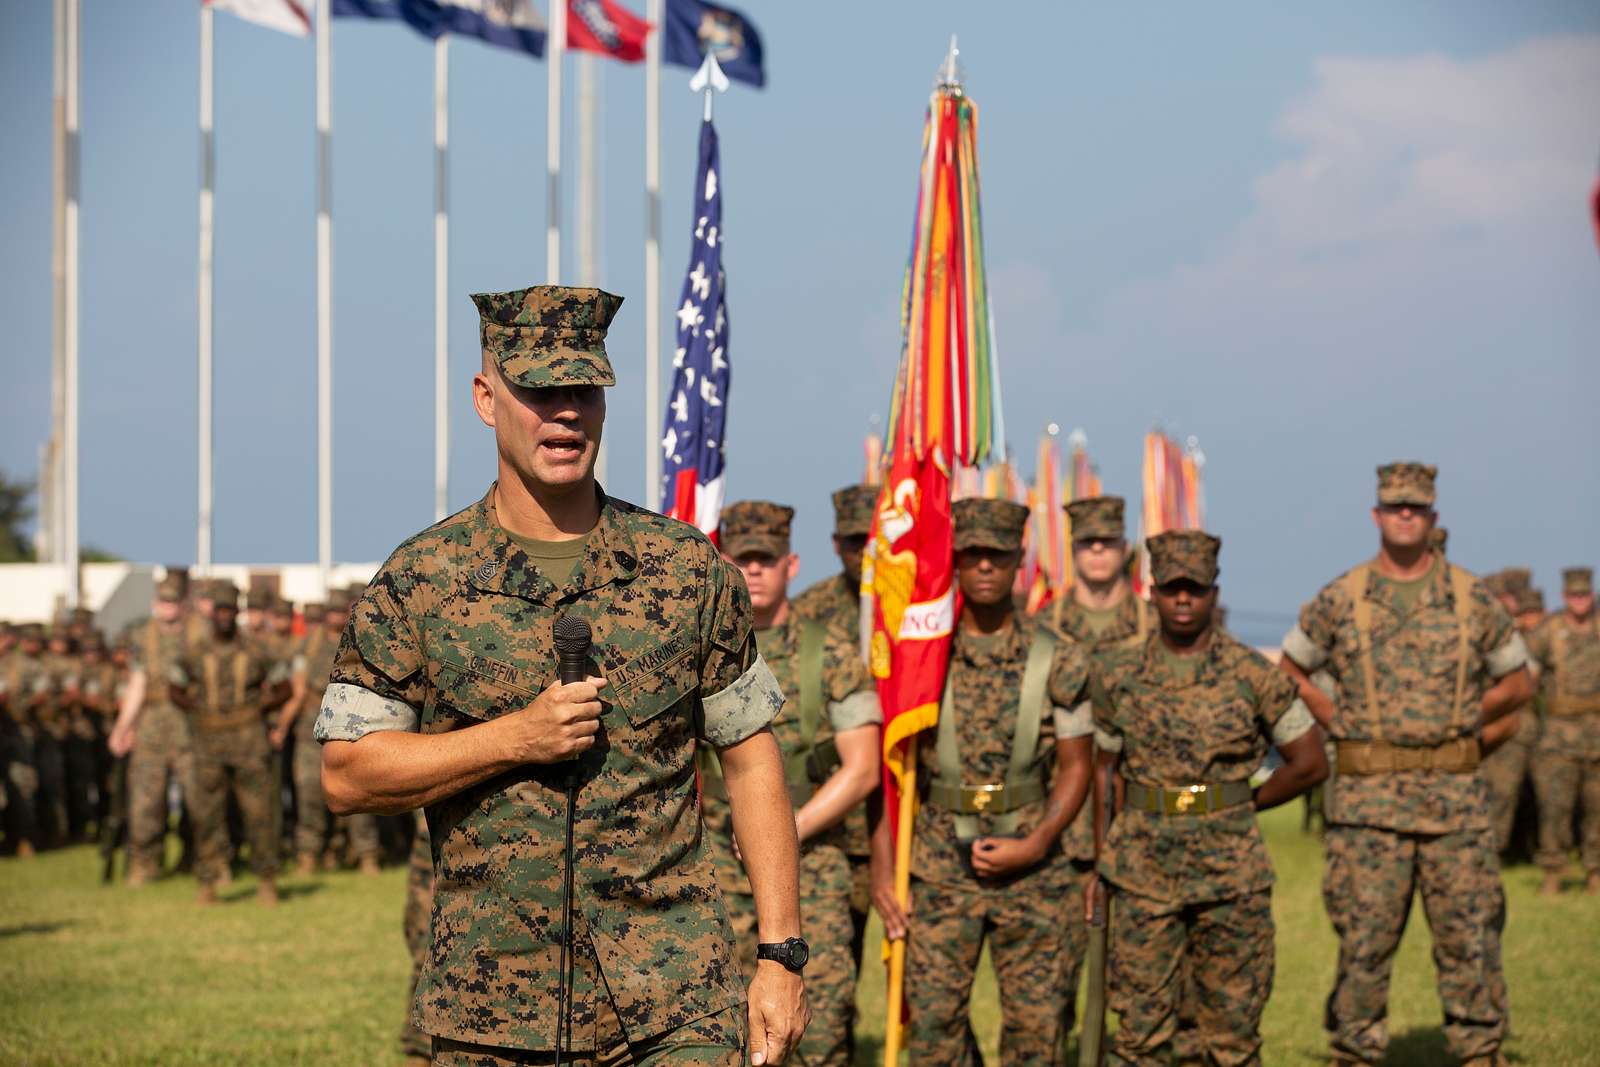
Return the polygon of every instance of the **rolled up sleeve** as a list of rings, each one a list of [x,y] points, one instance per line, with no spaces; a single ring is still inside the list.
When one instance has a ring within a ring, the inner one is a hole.
[[[353,684],[333,683],[326,689],[314,726],[314,736],[318,742],[337,741],[355,741],[371,733],[389,731],[416,732],[419,728],[420,718],[416,710],[405,702]]]
[[[830,722],[835,733],[870,725],[882,725],[882,713],[876,689],[865,689],[850,694],[841,700],[830,702],[829,709]]]
[[[770,725],[783,708],[785,700],[782,690],[764,658],[758,655],[753,663],[726,688],[702,700],[703,720],[702,733],[704,740],[719,748],[729,747],[744,740]]]
[[[1275,746],[1281,748],[1297,740],[1308,732],[1315,723],[1310,711],[1303,701],[1297,698],[1279,718],[1271,729],[1271,740]]]
[[[1314,642],[1300,625],[1296,625],[1288,631],[1282,642],[1282,651],[1297,665],[1307,672],[1315,671],[1328,661],[1328,653]]]
[[[1056,741],[1059,741],[1091,736],[1095,731],[1091,701],[1083,700],[1071,709],[1053,705],[1053,715]]]
[[[1508,640],[1486,656],[1485,660],[1488,671],[1491,677],[1498,679],[1514,672],[1529,663],[1529,656],[1526,643],[1520,633],[1513,632]]]

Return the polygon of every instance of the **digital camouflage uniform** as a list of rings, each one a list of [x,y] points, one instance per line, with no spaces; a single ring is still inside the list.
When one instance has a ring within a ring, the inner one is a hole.
[[[411,962],[404,1012],[399,1041],[401,1053],[406,1056],[427,1058],[431,1053],[431,1039],[413,1024],[411,1009],[420,975],[430,950],[430,919],[432,911],[434,870],[430,836],[424,812],[414,812],[414,836],[407,869],[406,896],[402,919],[403,932]]]
[[[838,733],[882,723],[876,689],[858,649],[841,633],[791,610],[781,624],[755,631],[757,644],[787,702],[771,726],[784,760],[790,793],[797,810],[838,767],[834,738]],[[811,1021],[796,1050],[797,1062],[810,1067],[846,1067],[850,1061],[857,969],[852,953],[851,872],[845,849],[849,831],[843,822],[801,844],[799,891],[802,930],[811,950],[804,974]],[[746,871],[733,852],[733,819],[726,788],[714,759],[702,759],[703,815],[712,857],[734,932],[740,963],[747,978],[754,978],[758,943],[755,902]],[[760,551],[779,559],[788,555],[792,508],[751,500],[730,505],[721,515],[723,553],[734,559],[747,552]],[[814,677],[805,679],[804,646],[808,627],[815,643]],[[805,729],[805,693],[808,685],[817,685],[810,736]]]
[[[82,699],[69,750],[69,773],[77,777],[77,803],[83,807],[83,825],[93,821],[98,829],[109,811],[109,798],[111,759],[107,746],[108,735],[116,717],[120,671],[111,661],[104,639],[92,630],[85,644],[80,674]]]
[[[861,605],[859,583],[841,572],[812,585],[792,600],[790,609],[802,617],[814,619],[839,632],[852,647],[860,649]],[[858,972],[862,963],[866,927],[871,911],[870,843],[866,808],[864,804],[847,816],[845,847],[851,870],[851,890],[850,909],[853,932],[851,950]],[[868,484],[843,487],[832,495],[835,517],[834,534],[839,537],[866,536],[870,534],[878,489]]]
[[[427,807],[435,874],[431,949],[416,990],[415,1024],[434,1037],[435,1064],[515,1063],[553,1050],[559,985],[566,783],[577,780],[572,1048],[583,1058],[735,1065],[744,1058],[744,995],[727,916],[701,831],[693,770],[697,742],[731,746],[765,728],[782,706],[782,695],[754,644],[750,600],[740,576],[693,527],[600,495],[601,515],[571,576],[557,589],[500,526],[493,486],[481,501],[400,545],[375,578],[352,614],[316,726],[319,741],[353,741],[381,729],[445,733],[523,709],[557,679],[552,624],[570,613],[593,626],[591,662],[608,680],[599,742],[576,760],[556,766],[531,764],[489,779]],[[477,296],[483,345],[511,381],[530,388],[614,382],[602,338],[620,299],[597,290],[537,287],[522,292]]]
[[[321,782],[321,752],[314,735],[316,718],[335,663],[339,640],[325,625],[319,625],[307,635],[301,648],[299,669],[303,671],[306,692],[295,722],[294,731],[293,779],[297,800],[294,851],[302,857],[320,857],[329,840],[332,817],[327,808]],[[376,861],[380,850],[377,816],[366,813],[338,817],[337,822],[347,836],[350,849],[356,859]],[[330,597],[328,610],[343,615],[348,615],[348,603],[341,594]]]
[[[47,691],[48,683],[42,664],[43,632],[39,624],[26,624],[19,628],[19,645],[0,666],[0,695],[4,701],[4,714],[0,718],[0,758],[3,762],[5,798],[5,829],[8,849],[14,851],[25,844],[29,850],[42,845],[38,820],[39,776],[35,759],[36,709]]]
[[[1565,610],[1551,615],[1534,630],[1529,640],[1530,653],[1539,664],[1544,720],[1532,767],[1540,820],[1538,863],[1548,872],[1563,872],[1573,845],[1573,821],[1580,805],[1582,810],[1582,831],[1579,843],[1580,862],[1591,878],[1600,876],[1600,614],[1593,612],[1580,625]],[[1573,568],[1564,573],[1564,591],[1569,594],[1592,593],[1592,572],[1587,568]]]
[[[286,680],[283,665],[264,655],[259,645],[240,635],[229,641],[216,639],[178,656],[170,681],[189,692],[196,705],[189,714],[194,748],[194,796],[191,804],[199,853],[195,874],[204,887],[222,880],[228,868],[226,812],[230,793],[239,809],[255,875],[265,879],[275,875],[278,865],[277,818],[273,810],[278,801],[269,744],[263,719],[274,689]]]
[[[63,643],[66,634],[58,623],[51,631],[50,644],[40,660],[44,689],[35,713],[34,757],[39,776],[38,813],[41,835],[48,844],[62,844],[70,838],[72,828],[69,816],[67,766],[66,762],[73,722],[78,713],[79,672],[77,658]]]
[[[168,682],[184,649],[186,624],[181,620],[167,627],[152,617],[132,637],[131,668],[145,675],[145,691],[127,771],[130,867],[147,877],[158,873],[164,860],[164,847],[169,818],[169,781],[177,781],[186,807],[192,807],[194,795],[194,766],[193,741],[189,718],[171,701]]]
[[[1491,819],[1497,849],[1503,856],[1511,846],[1520,799],[1540,733],[1543,701],[1537,695],[1534,700],[1518,709],[1518,725],[1511,737],[1483,758],[1482,769],[1488,791]],[[1526,641],[1531,631],[1520,620],[1524,614],[1543,613],[1542,595],[1536,590],[1525,589],[1516,592],[1518,625]]]
[[[1376,1064],[1389,1043],[1386,1021],[1390,973],[1414,894],[1420,894],[1431,927],[1446,1041],[1452,1052],[1470,1064],[1493,1062],[1506,1031],[1507,1000],[1500,951],[1504,904],[1483,776],[1477,772],[1477,738],[1483,694],[1494,680],[1524,667],[1527,651],[1508,614],[1476,579],[1437,557],[1408,608],[1405,590],[1367,563],[1353,573],[1371,622],[1368,646],[1358,634],[1350,573],[1331,582],[1302,610],[1299,622],[1284,638],[1283,652],[1307,671],[1325,670],[1336,684],[1336,707],[1330,731],[1338,759],[1326,840],[1325,905],[1342,945],[1325,1019],[1336,1057]],[[1379,503],[1434,503],[1434,468],[1397,463],[1380,469]]]
[[[1037,866],[996,879],[979,879],[970,869],[971,842],[979,836],[1021,836],[1043,816],[1056,764],[1056,743],[1092,733],[1085,697],[1088,658],[1080,646],[1054,641],[1041,701],[1037,741],[1019,769],[1012,766],[1013,744],[1020,721],[1024,677],[1039,626],[1016,614],[1008,626],[989,636],[970,633],[957,626],[953,639],[938,727],[917,734],[921,800],[913,828],[906,998],[910,1017],[907,1047],[913,1064],[972,1065],[981,1064],[968,1006],[982,948],[987,941],[998,985],[1001,1013],[1000,1062],[1006,1065],[1059,1063],[1063,1044],[1067,911],[1082,908],[1082,900],[1069,900],[1070,862],[1057,845]],[[1016,551],[1028,509],[1006,501],[968,499],[954,504],[955,548],[984,547]],[[952,783],[941,769],[939,734],[943,731],[955,764]],[[958,788],[964,797],[997,796],[998,800],[977,803],[953,799],[947,787]],[[1028,801],[1008,812],[1003,784]]]
[[[1059,638],[1095,651],[1143,635],[1150,628],[1150,612],[1145,602],[1129,589],[1108,619],[1086,610],[1070,593],[1049,608],[1048,623]],[[1119,542],[1125,539],[1124,500],[1114,495],[1075,500],[1065,505],[1072,540],[1105,539]],[[1088,928],[1081,908],[1068,908],[1065,917],[1067,941],[1062,960],[1067,993],[1063,1030],[1069,1034],[1074,1027],[1076,998],[1088,942]],[[1094,866],[1093,820],[1092,805],[1086,802],[1063,836],[1063,848],[1071,862],[1072,880],[1068,890],[1070,898],[1082,899],[1085,882]]]
[[[1118,755],[1125,802],[1110,826],[1097,870],[1117,891],[1113,905],[1108,986],[1121,1025],[1111,1040],[1110,1062],[1145,1067],[1166,1063],[1179,1030],[1180,1006],[1194,1015],[1182,1060],[1231,1067],[1261,1064],[1260,1020],[1271,990],[1274,970],[1274,929],[1269,898],[1274,873],[1257,822],[1248,780],[1273,745],[1284,746],[1304,736],[1314,724],[1291,679],[1215,625],[1203,650],[1184,656],[1170,652],[1158,632],[1105,650],[1095,660],[1091,686],[1097,745]],[[1152,580],[1157,584],[1187,578],[1207,587],[1216,584],[1219,539],[1193,530],[1164,533],[1149,539]]]

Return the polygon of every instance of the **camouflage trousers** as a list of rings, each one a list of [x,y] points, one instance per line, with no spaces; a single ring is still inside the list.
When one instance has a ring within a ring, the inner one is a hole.
[[[563,1062],[605,1067],[745,1067],[746,1022],[743,1006],[731,1007],[630,1045],[608,999],[600,997],[592,1042],[587,1038],[580,1040],[599,1052],[582,1049],[565,1053]],[[555,1055],[550,1051],[531,1051],[470,1044],[441,1038],[433,1038],[432,1067],[521,1067],[554,1063]]]
[[[1544,870],[1559,872],[1565,868],[1573,845],[1573,822],[1581,803],[1582,819],[1579,849],[1582,866],[1589,872],[1600,872],[1600,760],[1576,758],[1546,750],[1534,754],[1532,771],[1539,812],[1539,843],[1536,860]]]
[[[1088,944],[1088,926],[1085,920],[1083,906],[1085,887],[1093,868],[1092,861],[1082,862],[1074,860],[1069,867],[1069,880],[1064,894],[1065,908],[1061,917],[1063,936],[1061,953],[1063,1000],[1061,1032],[1064,1037],[1073,1031],[1076,1020],[1076,995],[1081,981]]]
[[[1065,912],[1071,907],[1060,887],[1059,873],[1048,868],[1002,884],[930,882],[913,877],[907,975],[906,998],[910,1013],[908,1044],[912,1064],[976,1067],[982,1063],[970,1022],[970,996],[982,949],[987,940],[998,986],[1001,1011],[1000,1063],[1004,1065],[1054,1065],[1060,1062],[1063,1044],[1063,1004],[1067,996],[1063,960],[1068,936]]]
[[[37,818],[38,774],[34,761],[33,732],[31,728],[0,722],[0,767],[5,775],[3,785],[5,804],[4,822],[8,848],[14,849],[23,840],[36,847],[40,842]]]
[[[1111,1040],[1110,1064],[1149,1067],[1166,1066],[1179,1028],[1180,1007],[1192,1010],[1194,1027],[1187,1035],[1186,1057],[1218,1067],[1260,1067],[1261,1057],[1260,1021],[1274,981],[1275,942],[1269,890],[1227,900],[1176,907],[1118,890],[1113,897],[1108,981],[1111,1006],[1121,1021]]]
[[[1506,1033],[1508,1000],[1501,962],[1501,938],[1505,917],[1505,904],[1491,829],[1469,830],[1439,835],[1411,834],[1364,826],[1337,825],[1327,828],[1324,903],[1340,942],[1335,984],[1327,1000],[1324,1023],[1335,1051],[1365,1063],[1379,1063],[1389,1042],[1386,1022],[1389,986],[1394,957],[1409,916],[1413,895],[1420,895],[1433,940],[1433,955],[1444,1019],[1443,1032],[1450,1051],[1463,1060],[1496,1054]]]
[[[64,740],[41,730],[35,735],[33,757],[38,777],[36,812],[40,837],[45,845],[59,845],[67,839],[68,829],[67,785]]]
[[[1504,853],[1510,847],[1518,802],[1525,777],[1529,769],[1531,750],[1529,745],[1513,740],[1506,743],[1482,760],[1481,770],[1488,788],[1490,811],[1497,852]]]
[[[415,834],[408,864],[406,898],[402,920],[404,936],[411,959],[411,967],[405,1004],[406,1008],[399,1039],[401,1054],[409,1056],[426,1056],[430,1054],[430,1037],[415,1027],[411,1017],[411,1009],[422,967],[431,946],[431,922],[433,891],[433,870],[430,837],[424,813],[419,810],[415,814]]]
[[[320,856],[329,842],[334,829],[343,830],[352,853],[357,859],[380,854],[378,817],[369,813],[334,818],[327,808],[321,782],[321,747],[307,729],[295,738],[292,763],[296,808],[293,842],[296,853]]]
[[[807,999],[813,1016],[791,1060],[803,1067],[848,1067],[851,1057],[851,1037],[855,1008],[857,969],[851,954],[852,932],[850,905],[852,888],[850,864],[840,847],[820,845],[803,849],[800,862],[799,897],[802,930],[810,946],[810,958],[804,970]],[[753,896],[748,894],[723,893],[742,969],[748,981],[755,974],[758,937]]]
[[[152,872],[160,870],[164,857],[164,843],[169,821],[168,802],[169,781],[177,780],[186,806],[191,806],[194,794],[192,742],[188,722],[178,709],[169,704],[146,707],[139,724],[134,747],[130,755],[127,774],[130,865]]]
[[[261,878],[275,874],[279,863],[277,829],[274,807],[279,800],[268,741],[261,726],[252,723],[221,731],[197,733],[195,737],[194,798],[191,804],[199,853],[195,874],[202,884],[213,884],[221,878],[228,864],[226,818],[228,797],[231,793],[240,811],[250,849],[252,870]]]

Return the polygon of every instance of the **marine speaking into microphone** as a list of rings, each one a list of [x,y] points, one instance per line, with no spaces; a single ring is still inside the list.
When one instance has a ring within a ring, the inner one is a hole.
[[[808,1021],[801,953],[781,953],[742,976],[722,900],[701,835],[694,766],[698,742],[718,750],[756,903],[760,942],[776,945],[800,937],[795,821],[771,724],[785,698],[754,644],[752,606],[742,578],[693,527],[609,497],[593,478],[613,372],[603,341],[622,298],[597,289],[541,286],[475,297],[484,360],[472,383],[474,410],[496,436],[498,477],[479,502],[405,541],[394,551],[352,612],[316,724],[327,804],[336,813],[426,811],[435,875],[431,952],[418,983],[412,1018],[432,1039],[434,1067],[584,1062],[673,1066],[782,1063]],[[563,619],[587,622],[591,638],[584,670],[557,662],[557,623]],[[571,872],[570,922],[563,895]]]

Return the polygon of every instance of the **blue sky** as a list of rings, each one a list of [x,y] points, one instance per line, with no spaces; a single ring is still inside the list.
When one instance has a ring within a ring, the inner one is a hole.
[[[736,87],[720,101],[733,371],[729,440],[729,498],[760,496],[795,504],[804,580],[828,573],[826,492],[860,476],[862,433],[885,406],[897,355],[897,306],[925,100],[950,32],[960,33],[968,88],[978,102],[987,248],[1011,444],[1029,458],[1047,421],[1084,429],[1109,491],[1137,497],[1141,435],[1154,424],[1199,437],[1208,457],[1209,526],[1224,537],[1224,592],[1246,634],[1267,640],[1320,583],[1371,552],[1372,467],[1394,457],[1439,463],[1442,510],[1457,560],[1478,570],[1525,562],[1548,589],[1563,564],[1598,561],[1600,442],[1594,411],[1600,349],[1600,264],[1582,207],[1600,150],[1600,14],[1590,3],[1165,6],[953,3],[746,4],[768,43],[769,88]],[[194,554],[197,4],[190,0],[84,5],[82,527],[85,541],[140,560],[187,560]],[[312,45],[218,15],[217,559],[225,561],[308,560],[315,555]],[[375,560],[432,518],[431,46],[403,26],[335,22],[335,556]],[[453,506],[475,500],[492,477],[493,445],[468,408],[477,337],[468,293],[544,280],[545,67],[466,40],[452,50]],[[50,5],[34,2],[0,12],[0,313],[7,325],[0,469],[31,476],[49,423]],[[621,381],[610,397],[610,489],[633,500],[642,494],[642,70],[607,64],[603,80],[603,285],[628,298],[609,340]],[[671,67],[664,74],[664,303],[671,305],[685,266],[698,101]]]

